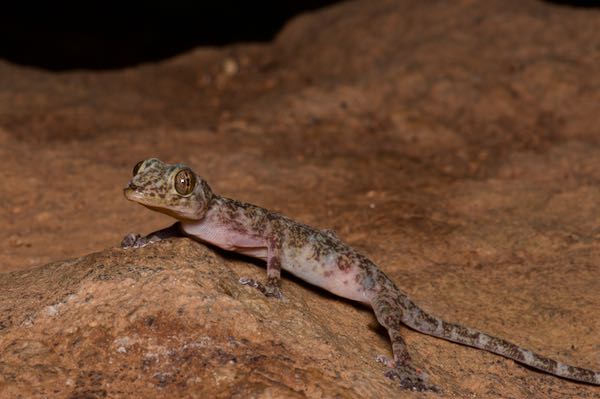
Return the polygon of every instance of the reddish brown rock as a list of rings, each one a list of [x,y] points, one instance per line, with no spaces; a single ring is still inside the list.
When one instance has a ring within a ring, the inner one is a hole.
[[[599,9],[573,8],[539,1],[425,2],[414,0],[348,2],[297,18],[286,26],[274,43],[197,50],[160,63],[107,72],[80,71],[56,74],[0,62],[0,270],[13,273],[0,275],[0,397],[184,396],[251,397],[412,397],[382,377],[383,368],[372,360],[377,353],[389,354],[389,344],[368,310],[336,299],[294,280],[283,283],[287,302],[270,301],[236,282],[239,276],[263,277],[264,270],[246,260],[226,258],[185,239],[135,251],[107,250],[69,262],[47,263],[113,247],[125,233],[150,231],[170,224],[170,219],[124,201],[121,191],[135,162],[150,156],[188,163],[219,193],[275,209],[302,221],[332,230],[369,256],[424,308],[447,319],[473,326],[569,363],[600,369],[600,143]],[[538,373],[496,356],[406,331],[405,336],[415,359],[449,395],[491,397],[600,397],[598,389]]]
[[[2,382],[0,397],[172,397],[176,396],[213,397],[267,397],[373,396],[372,390],[393,394],[397,388],[385,381],[381,368],[374,360],[377,350],[386,351],[385,339],[367,327],[372,318],[367,310],[353,307],[332,297],[323,297],[293,282],[285,282],[286,295],[283,301],[268,300],[255,290],[238,284],[240,273],[261,278],[264,271],[246,262],[225,259],[212,251],[185,238],[137,250],[114,249],[26,271],[0,275],[2,340],[0,346]],[[361,340],[366,334],[380,344],[373,346]]]

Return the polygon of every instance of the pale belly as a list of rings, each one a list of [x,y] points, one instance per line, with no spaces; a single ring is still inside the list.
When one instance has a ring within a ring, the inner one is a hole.
[[[231,251],[267,261],[267,247],[265,242],[262,238],[240,233],[226,227],[217,225],[199,222],[200,223],[182,223],[182,227],[185,233],[201,241],[206,242],[226,250]]]
[[[338,254],[334,252],[316,258],[314,248],[310,245],[301,248],[285,246],[281,252],[281,268],[309,283],[322,288],[334,294],[349,299],[369,303],[371,299],[361,285],[357,281],[357,275],[362,271],[355,265],[349,265],[342,270],[338,265]],[[236,252],[266,261],[268,256],[267,244],[263,238],[250,235],[246,233],[242,233],[218,224],[203,221],[194,223],[182,223],[182,227],[185,233],[201,241],[206,242],[226,250]]]
[[[361,271],[358,267],[352,266],[343,271],[338,267],[337,254],[332,254],[315,259],[314,254],[311,248],[308,246],[302,249],[294,248],[288,248],[283,250],[282,261],[282,268],[294,275],[309,283],[322,288],[338,296],[357,301],[369,303],[370,299],[362,288],[357,282],[357,274]]]

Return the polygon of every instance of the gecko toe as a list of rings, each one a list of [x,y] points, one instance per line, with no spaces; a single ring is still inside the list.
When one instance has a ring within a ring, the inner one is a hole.
[[[148,237],[142,237],[141,235],[132,233],[127,235],[123,238],[121,244],[121,248],[125,249],[134,248],[141,248],[158,241],[157,237],[152,236]]]
[[[426,375],[407,365],[399,365],[385,372],[386,377],[392,380],[398,380],[402,388],[422,392],[429,391],[437,393],[441,393],[441,389],[435,385],[428,383]]]
[[[390,359],[384,355],[380,355],[382,354],[376,356],[376,361],[390,368],[394,368],[394,364],[393,360]]]
[[[243,277],[239,279],[239,284],[250,286],[257,289],[264,295],[268,297],[272,297],[278,299],[282,299],[283,296],[279,288],[275,286],[269,284],[265,285],[253,279]]]
[[[125,236],[122,240],[120,246],[125,249],[129,248],[133,248],[137,246],[135,245],[140,241],[141,237],[139,234],[130,233]]]
[[[281,299],[284,297],[283,296],[279,288],[277,287],[273,287],[267,286],[266,285],[264,294],[268,297],[272,297],[277,299]]]
[[[239,279],[239,283],[243,285],[246,285],[251,286],[258,289],[258,286],[261,284],[256,281],[256,280],[244,277],[242,277]]]

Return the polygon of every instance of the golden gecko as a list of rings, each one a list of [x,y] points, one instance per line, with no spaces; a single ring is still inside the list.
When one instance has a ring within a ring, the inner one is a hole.
[[[167,214],[179,221],[172,226],[143,237],[136,234],[127,235],[121,244],[123,248],[140,247],[165,238],[184,235],[200,241],[266,261],[267,280],[265,284],[246,278],[240,279],[240,283],[257,288],[267,296],[281,298],[280,287],[281,269],[341,297],[361,302],[371,306],[379,323],[387,329],[392,344],[393,360],[378,355],[377,359],[389,368],[385,375],[398,381],[402,387],[422,391],[429,390],[439,392],[439,388],[427,381],[427,376],[413,366],[405,343],[400,334],[402,324],[423,333],[498,354],[523,364],[560,377],[600,386],[600,372],[568,365],[538,354],[509,342],[474,329],[447,322],[422,310],[371,261],[343,242],[333,232],[316,229],[260,207],[226,198],[213,193],[206,181],[182,164],[166,164],[157,159],[148,159],[137,164],[133,170],[133,177],[124,191],[125,197],[150,209]]]

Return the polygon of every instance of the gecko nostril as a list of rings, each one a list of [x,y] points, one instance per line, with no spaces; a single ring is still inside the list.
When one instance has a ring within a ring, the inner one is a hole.
[[[129,182],[128,188],[133,189],[131,190],[135,190],[139,187],[132,182]]]

